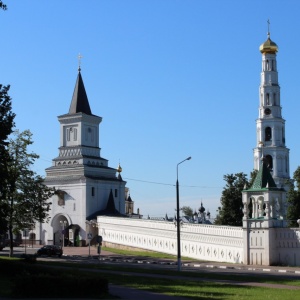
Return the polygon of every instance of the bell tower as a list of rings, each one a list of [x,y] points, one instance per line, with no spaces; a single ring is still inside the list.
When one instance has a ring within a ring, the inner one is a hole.
[[[278,83],[278,76],[276,54],[278,51],[278,46],[270,39],[269,24],[268,20],[268,29],[267,40],[262,44],[261,44],[259,49],[262,54],[262,67],[259,91],[259,116],[256,122],[256,132],[257,136],[256,143],[256,148],[254,148],[254,169],[259,170],[261,166],[261,158],[264,157],[277,187],[285,187],[285,181],[290,178],[289,173],[289,150],[286,146],[285,135],[285,121],[282,117],[282,112],[280,94],[280,87]]]

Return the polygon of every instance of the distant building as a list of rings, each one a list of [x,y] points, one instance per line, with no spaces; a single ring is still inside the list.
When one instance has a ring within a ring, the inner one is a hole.
[[[137,213],[134,213],[134,202],[131,197],[129,193],[127,191],[126,195],[125,206],[125,212],[126,216],[133,218],[139,218],[139,219],[143,217],[144,216],[140,214],[139,208],[137,209]]]

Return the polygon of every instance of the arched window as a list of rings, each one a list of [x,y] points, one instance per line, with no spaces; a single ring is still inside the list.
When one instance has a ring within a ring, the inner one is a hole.
[[[266,96],[266,103],[268,106],[270,102],[269,101],[269,93],[267,93]]]
[[[248,207],[248,212],[249,212],[248,216],[251,220],[253,213],[253,207],[252,198],[250,198],[250,201]]]
[[[272,131],[270,127],[266,127],[265,132],[265,141],[271,141],[272,137]]]
[[[266,155],[266,162],[269,169],[272,170],[273,168],[273,160],[271,155]]]
[[[64,206],[65,204],[65,192],[61,190],[57,190],[56,192],[58,199],[58,205],[60,206]]]

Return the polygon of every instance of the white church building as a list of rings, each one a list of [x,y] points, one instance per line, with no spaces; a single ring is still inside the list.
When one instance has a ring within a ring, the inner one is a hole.
[[[46,175],[45,182],[47,186],[55,188],[56,193],[50,200],[51,204],[50,219],[48,223],[40,224],[40,228],[36,228],[36,238],[40,240],[42,244],[54,244],[61,245],[63,238],[66,245],[85,245],[96,236],[96,229],[91,221],[96,219],[96,215],[124,215],[127,188],[120,174],[122,170],[120,166],[116,169],[108,166],[108,160],[102,157],[100,151],[99,128],[102,118],[92,113],[82,78],[80,67],[79,69],[76,84],[68,113],[57,117],[60,124],[60,138],[59,155],[52,160],[52,166],[46,169]]]

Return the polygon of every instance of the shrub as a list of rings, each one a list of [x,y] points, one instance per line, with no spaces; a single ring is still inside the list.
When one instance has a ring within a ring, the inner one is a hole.
[[[22,254],[21,257],[26,262],[32,263],[36,262],[37,258],[37,255],[35,254]]]

